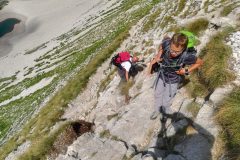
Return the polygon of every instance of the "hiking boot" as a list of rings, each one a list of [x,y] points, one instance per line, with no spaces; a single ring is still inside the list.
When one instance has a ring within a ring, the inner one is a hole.
[[[160,112],[155,111],[151,114],[150,118],[151,120],[155,120],[158,116],[160,113]]]

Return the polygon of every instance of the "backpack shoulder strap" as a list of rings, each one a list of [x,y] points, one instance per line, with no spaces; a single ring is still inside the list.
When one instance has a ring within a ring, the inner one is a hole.
[[[170,64],[169,60],[170,54],[169,56],[170,52],[170,47],[171,39],[168,39],[164,40],[162,44],[163,54],[162,53],[161,58],[163,58],[163,60],[166,64],[164,65],[169,65]]]
[[[185,57],[186,57],[188,53],[188,49],[185,49],[182,54],[177,63],[177,65],[182,65],[183,61],[184,63]]]
[[[166,39],[162,41],[162,48],[164,53],[167,53],[168,52],[170,47],[171,39]]]

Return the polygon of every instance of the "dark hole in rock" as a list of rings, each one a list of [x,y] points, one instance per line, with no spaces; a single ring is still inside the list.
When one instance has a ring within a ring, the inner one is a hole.
[[[92,128],[93,124],[88,122],[82,121],[77,121],[79,122],[74,122],[71,124],[73,129],[77,135],[78,136],[79,136],[87,132],[92,132]]]
[[[78,137],[85,133],[89,132],[93,132],[92,127],[93,129],[94,124],[92,123],[80,120],[71,123],[58,135],[48,155],[48,158],[51,159],[56,159],[59,154],[66,154],[67,150],[67,147],[71,145]]]

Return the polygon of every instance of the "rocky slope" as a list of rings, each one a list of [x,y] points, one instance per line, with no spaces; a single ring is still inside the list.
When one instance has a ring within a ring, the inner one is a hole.
[[[156,52],[161,40],[165,34],[172,34],[172,29],[178,26],[182,26],[201,18],[205,18],[210,22],[207,28],[199,34],[198,38],[200,42],[197,48],[199,52],[202,49],[213,35],[226,26],[231,26],[235,27],[239,19],[240,10],[238,6],[230,11],[232,12],[226,16],[221,16],[220,14],[224,7],[232,4],[239,5],[239,1],[214,1],[209,0],[201,1],[181,1],[173,4],[171,0],[167,0],[158,4],[152,9],[150,14],[141,19],[129,32],[130,36],[122,43],[121,47],[117,49],[116,53],[123,50],[140,53],[145,60],[144,64],[140,63],[139,66],[144,69],[138,72],[137,76],[132,79],[133,85],[130,87],[129,94],[131,98],[128,104],[125,102],[125,98],[121,91],[120,78],[114,70],[109,68],[109,60],[104,63],[90,79],[86,88],[78,97],[69,103],[64,115],[60,118],[65,121],[84,121],[89,122],[93,125],[89,131],[78,136],[74,142],[53,158],[50,154],[47,159],[68,160],[126,160],[130,159],[137,160],[149,160],[153,159],[176,160],[193,160],[224,159],[224,153],[220,150],[219,135],[220,128],[214,120],[214,113],[223,98],[229,94],[234,86],[232,82],[230,82],[221,88],[217,88],[214,92],[206,97],[199,97],[193,98],[190,96],[187,88],[183,87],[179,90],[172,105],[172,109],[177,113],[168,119],[166,123],[162,123],[157,119],[153,121],[149,118],[154,109],[153,106],[154,101],[153,94],[154,91],[152,87],[155,77],[146,75],[146,66]],[[239,38],[239,32],[234,32],[230,38],[229,45],[232,45],[237,62],[239,61],[239,46],[234,41]],[[21,155],[27,147],[31,147],[27,141],[5,159],[15,159],[17,155]],[[154,16],[153,23],[149,29],[145,29],[150,20]],[[53,128],[60,126],[62,122],[58,122]],[[235,66],[236,72],[240,71],[236,64]],[[238,78],[234,84],[239,84]]]
[[[172,108],[177,113],[179,113],[177,117],[169,118],[165,125],[160,123],[159,119],[152,121],[148,118],[153,111],[153,90],[151,87],[155,77],[146,77],[146,69],[138,74],[134,79],[134,84],[128,93],[132,97],[129,104],[124,103],[124,96],[121,95],[119,87],[120,79],[116,73],[110,73],[107,62],[100,67],[95,75],[90,80],[87,89],[74,100],[70,104],[63,117],[69,120],[77,120],[79,119],[95,123],[95,128],[94,133],[86,133],[79,137],[73,144],[69,146],[67,152],[58,156],[57,160],[72,159],[79,159],[83,160],[92,159],[101,160],[114,159],[112,160],[140,159],[191,160],[220,159],[224,157],[224,153],[220,153],[219,148],[218,137],[220,128],[216,124],[213,117],[216,109],[223,97],[230,93],[233,87],[231,83],[215,90],[208,98],[191,98],[185,88],[181,88],[176,95]],[[173,16],[173,21],[166,24],[163,28],[159,27],[163,22],[164,17],[171,15],[176,9],[178,4],[170,1],[165,1],[156,6],[151,12],[161,9],[161,14],[159,14],[152,29],[145,33],[142,30],[144,24],[149,17],[147,16],[140,21],[136,26],[131,29],[130,36],[122,45],[118,50],[119,51],[131,48],[132,52],[145,53],[146,64],[155,53],[157,48],[163,36],[171,26],[178,25],[182,25],[203,17],[209,20],[210,23],[207,29],[199,37],[201,44],[197,46],[198,51],[205,46],[211,36],[217,32],[218,28],[214,28],[214,24],[222,27],[236,24],[237,16],[240,12],[239,7],[226,17],[222,17],[219,15],[224,5],[238,2],[218,1],[187,1],[183,10],[180,14]],[[234,54],[239,56],[239,45],[234,41],[239,38],[238,31],[231,36],[229,44],[233,46]],[[99,88],[101,84],[109,74],[111,78],[104,91],[99,92]],[[189,105],[194,102],[199,106],[199,111],[195,114],[189,110]],[[239,71],[236,64],[235,65],[236,71]]]

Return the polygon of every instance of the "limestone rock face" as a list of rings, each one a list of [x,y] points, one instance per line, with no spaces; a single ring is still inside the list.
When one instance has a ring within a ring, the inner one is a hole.
[[[70,159],[77,160],[81,159],[82,160],[90,160],[88,159],[97,160],[116,159],[122,159],[124,156],[127,150],[123,143],[121,142],[108,139],[102,139],[94,136],[88,133],[80,137],[74,142],[72,146],[69,147],[66,155],[61,155],[56,159],[59,160]]]

